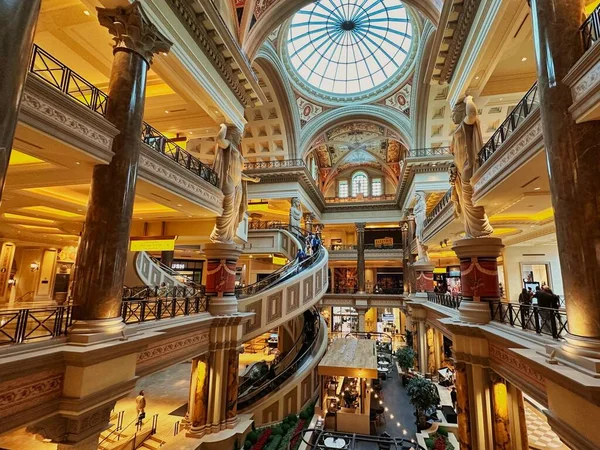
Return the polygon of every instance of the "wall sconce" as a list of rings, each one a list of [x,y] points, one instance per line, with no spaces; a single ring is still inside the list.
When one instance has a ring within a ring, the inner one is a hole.
[[[16,283],[16,279],[14,278],[9,278],[8,283],[9,286],[17,284]]]
[[[448,240],[446,239],[442,240],[444,241],[440,241],[440,247],[442,248],[446,248],[448,245]]]
[[[40,267],[39,263],[35,262],[33,262],[30,264],[30,268],[32,272],[38,271]]]

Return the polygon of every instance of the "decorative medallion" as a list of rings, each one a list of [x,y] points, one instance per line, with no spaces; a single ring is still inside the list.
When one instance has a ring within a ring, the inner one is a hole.
[[[404,86],[389,97],[385,98],[385,105],[393,108],[403,113],[408,117],[410,117],[410,103],[412,87],[411,84],[411,80],[404,85]]]
[[[297,104],[300,115],[301,126],[303,126],[311,120],[323,112],[323,108],[301,97],[297,97]]]

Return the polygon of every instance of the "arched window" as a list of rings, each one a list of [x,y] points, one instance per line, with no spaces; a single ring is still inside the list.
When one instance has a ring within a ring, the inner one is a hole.
[[[357,171],[352,176],[352,197],[356,197],[361,193],[364,197],[369,195],[368,177],[366,173],[361,171]]]
[[[375,197],[383,195],[382,183],[382,179],[380,178],[374,178],[372,179],[371,188],[371,195]]]

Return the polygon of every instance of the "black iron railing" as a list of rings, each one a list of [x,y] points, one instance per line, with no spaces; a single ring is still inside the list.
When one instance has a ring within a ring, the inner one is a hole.
[[[584,47],[587,50],[600,40],[600,4],[587,18],[582,25],[580,29],[583,41]]]
[[[416,149],[412,149],[408,150],[407,157],[415,158],[420,157],[446,156],[450,155],[450,147],[444,147],[426,148]]]
[[[539,101],[537,83],[535,83],[515,107],[504,121],[498,128],[480,151],[478,155],[479,166],[484,164],[502,145],[531,113],[539,107]]]
[[[205,286],[200,285],[184,286],[151,286],[141,285],[143,286],[129,287],[124,287],[122,297],[124,301],[129,300],[141,300],[153,298],[158,299],[188,298],[195,297],[201,297],[205,296]]]
[[[557,309],[540,307],[533,305],[525,305],[517,303],[503,302],[490,302],[491,319],[495,321],[507,324],[537,333],[551,336],[555,339],[561,339],[568,331],[568,323],[565,311]]]
[[[145,322],[158,320],[180,316],[184,316],[196,314],[207,311],[208,307],[208,299],[203,296],[197,295],[192,297],[178,298],[155,298],[124,300],[122,303],[122,320],[127,324]]]
[[[330,251],[337,251],[352,250],[356,250],[357,246],[355,245],[337,244],[333,244],[329,246],[326,248]]]
[[[173,142],[149,124],[144,122],[142,132],[142,141],[153,149],[172,160],[181,166],[215,186],[218,186],[218,175],[209,166],[203,163],[195,157]]]
[[[387,201],[391,201],[395,200],[395,194],[385,194],[377,196],[371,196],[349,197],[326,197],[325,200],[326,203],[351,203],[372,202]]]
[[[395,249],[399,249],[403,248],[401,243],[394,243],[392,244],[386,245],[366,244],[364,246],[365,250],[376,250]]]
[[[108,97],[106,94],[38,46],[34,44],[30,67],[30,72],[36,75],[40,78],[82,104],[92,110],[104,116],[106,112],[106,108]]]
[[[308,428],[294,434],[290,439],[287,450],[292,450],[296,447],[292,444],[300,441],[305,446],[306,450],[325,450],[331,448],[329,443],[330,441],[341,442],[345,450],[381,449],[390,450],[401,450],[405,449],[426,450],[426,448],[415,442],[415,438],[408,436],[404,438],[398,437],[391,437],[387,432],[380,436],[331,431],[323,428]]]
[[[25,309],[0,310],[0,345],[7,344],[16,344],[50,338],[58,337],[66,334],[68,329],[72,322],[72,305],[56,306]]]
[[[462,296],[454,296],[450,294],[439,293],[431,292],[427,292],[427,300],[434,303],[454,309],[458,309],[460,305],[462,300]]]
[[[297,167],[306,167],[304,160],[300,159],[290,159],[281,161],[277,160],[273,161],[255,162],[246,162],[244,165],[244,170],[256,170],[276,168]]]
[[[436,218],[450,201],[452,193],[452,188],[450,188],[434,207],[426,217],[424,224],[424,228],[425,227]]]
[[[109,96],[89,82],[38,46],[34,44],[30,67],[30,72],[39,78],[100,115],[105,116]],[[218,186],[218,175],[208,166],[184,150],[150,125],[144,122],[141,139],[147,145],[213,185]]]

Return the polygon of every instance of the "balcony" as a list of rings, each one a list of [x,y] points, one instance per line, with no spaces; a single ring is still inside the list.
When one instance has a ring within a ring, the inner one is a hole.
[[[365,260],[401,260],[403,257],[403,249],[401,243],[395,243],[395,244],[383,246],[377,246],[373,244],[365,244]],[[357,249],[356,245],[334,244],[326,247],[330,256],[330,260],[340,261],[349,260],[356,260],[357,256]]]
[[[574,65],[564,79],[564,82],[570,86],[572,95],[573,103],[569,109],[574,119],[578,123],[595,120],[600,120],[600,44],[600,4],[590,15],[583,24],[580,30],[585,52],[578,62]]]
[[[340,204],[374,202],[394,202],[396,197],[395,194],[387,194],[376,196],[365,196],[360,194],[355,197],[326,197],[325,201],[327,205],[332,204]]]

